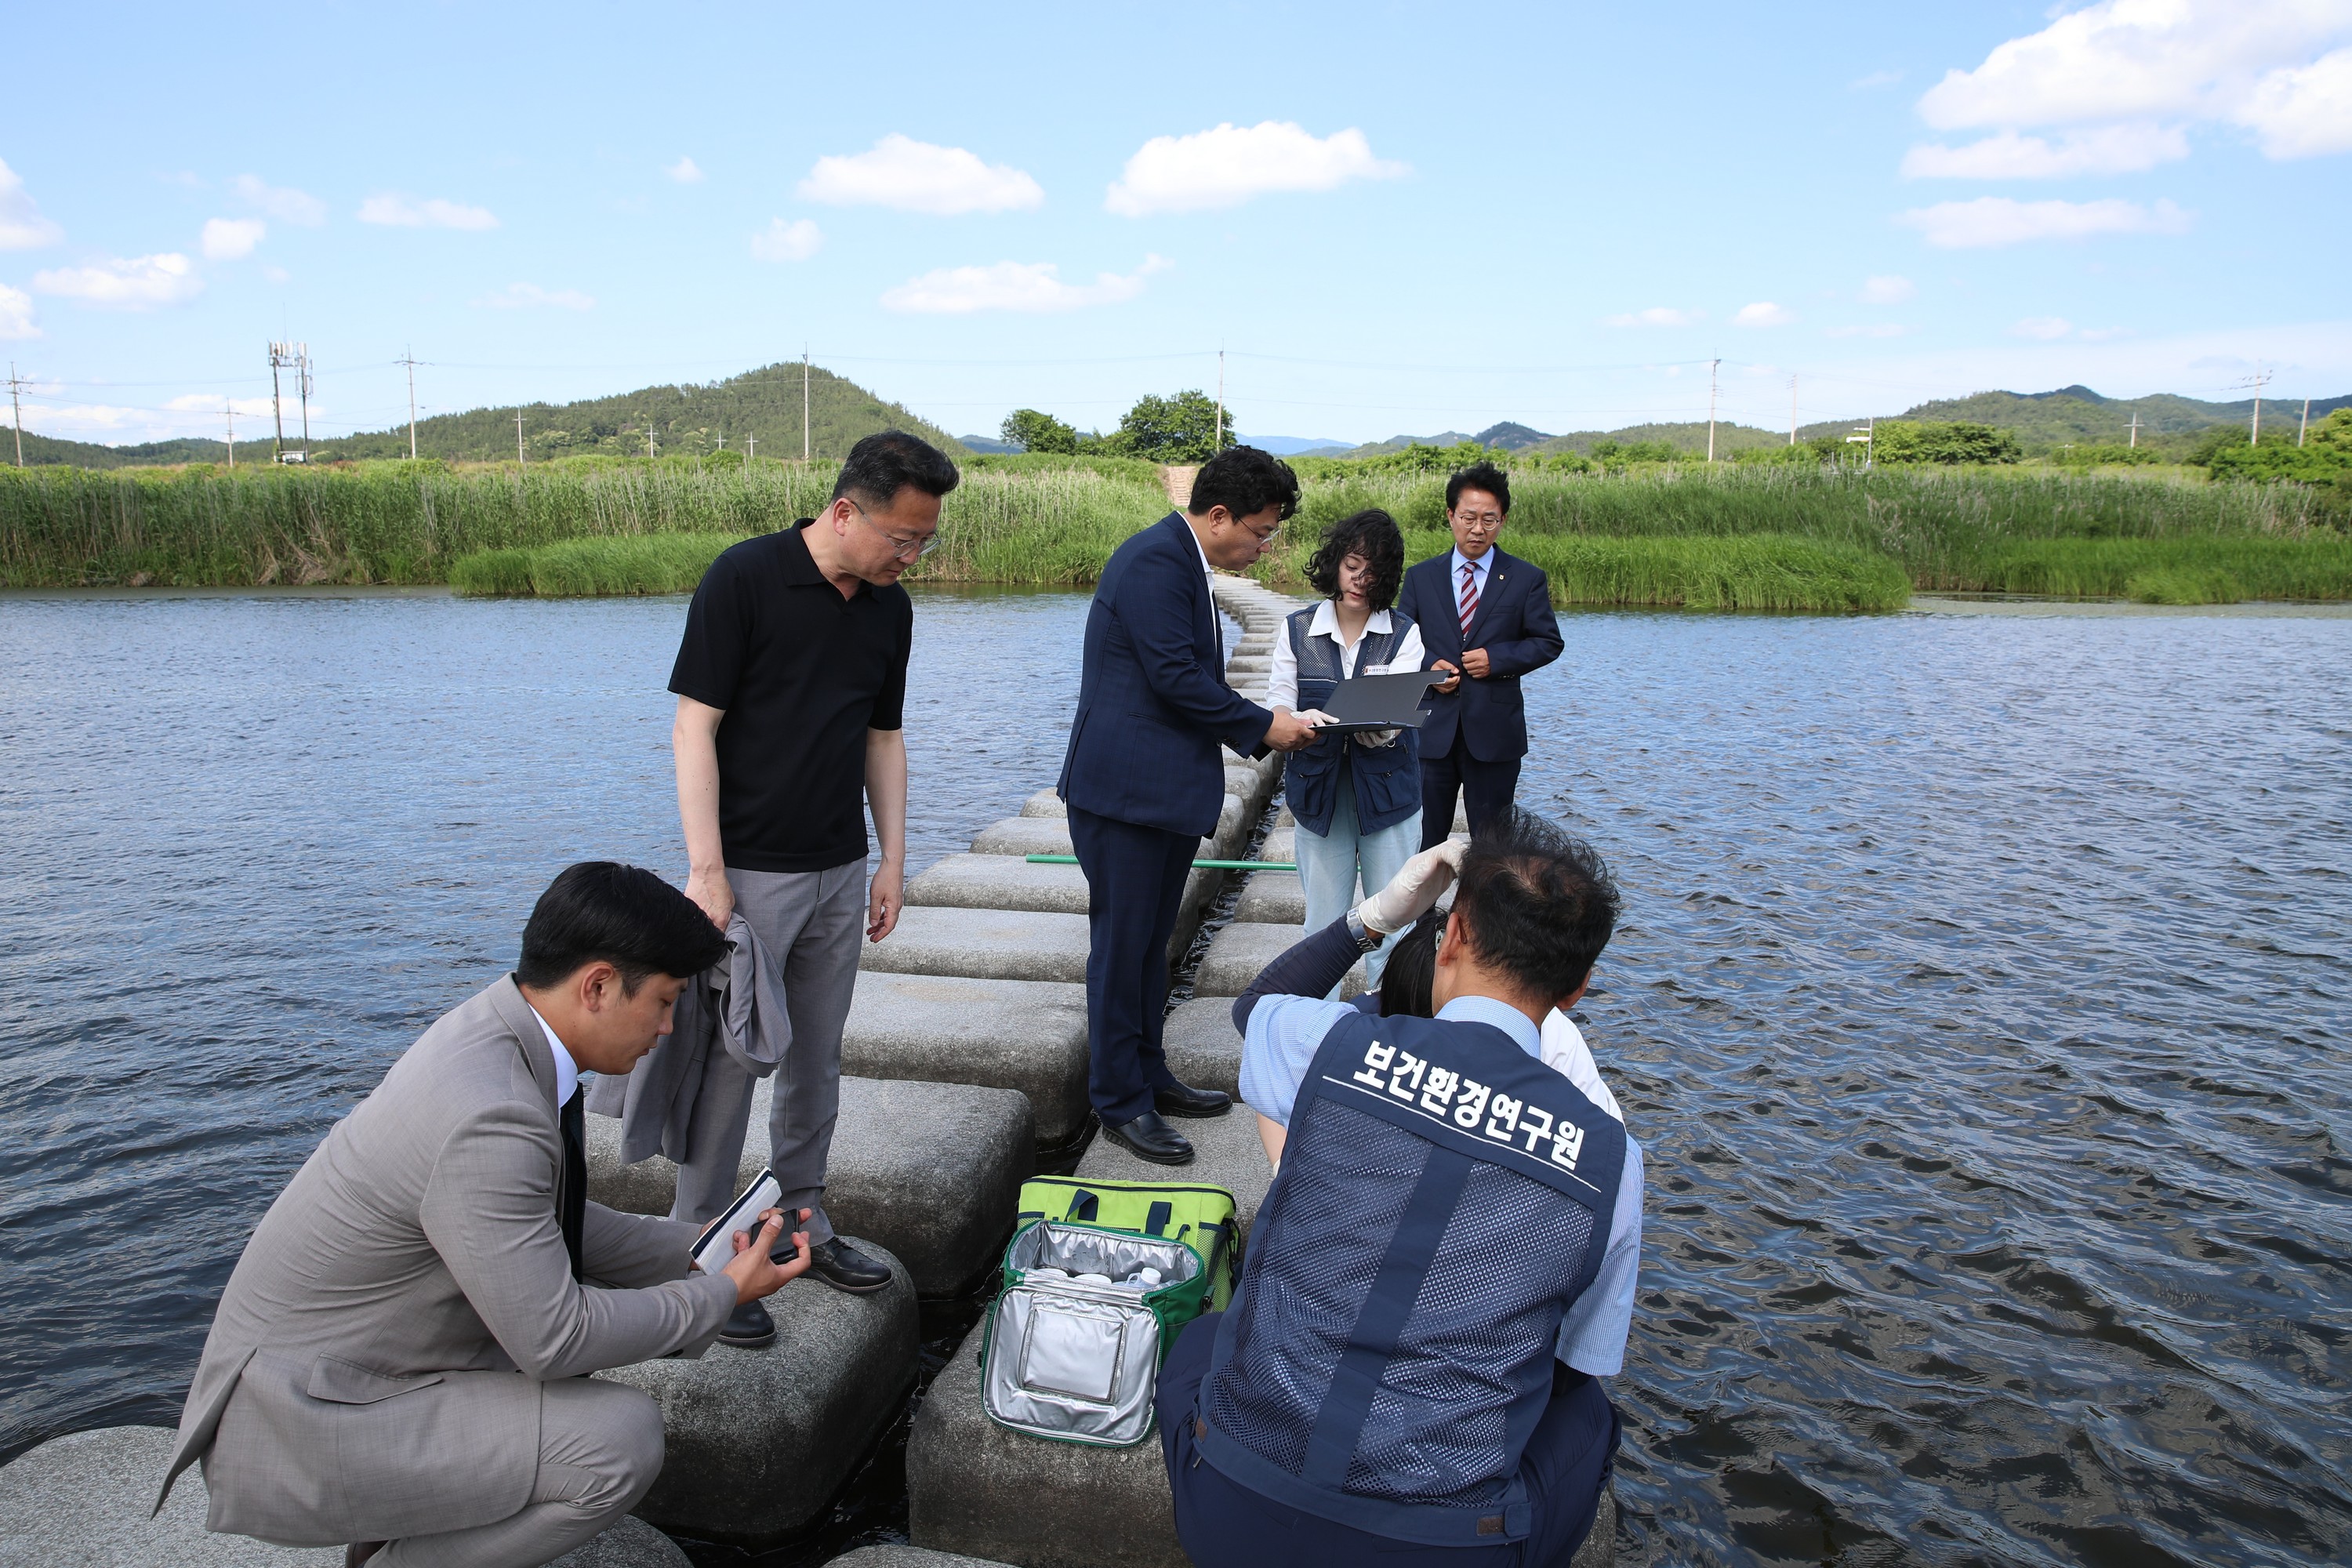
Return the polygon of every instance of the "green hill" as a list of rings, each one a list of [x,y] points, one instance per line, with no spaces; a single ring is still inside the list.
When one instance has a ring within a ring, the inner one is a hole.
[[[759,455],[797,458],[803,451],[802,366],[784,363],[706,384],[658,385],[602,398],[556,405],[538,403],[522,405],[524,443],[530,460],[591,454],[645,456],[650,433],[656,455],[692,456],[719,451],[740,452],[755,437]],[[812,456],[837,459],[860,437],[888,428],[908,429],[958,458],[967,455],[961,444],[934,425],[820,367],[809,376]],[[26,463],[101,468],[226,460],[226,447],[219,439],[186,438],[115,447],[26,433]],[[514,405],[420,418],[416,427],[418,456],[455,461],[511,460],[517,449]],[[409,438],[405,424],[392,429],[313,441],[318,461],[408,457]],[[236,443],[239,461],[268,461],[267,435]],[[0,463],[14,458],[5,433],[0,433]]]

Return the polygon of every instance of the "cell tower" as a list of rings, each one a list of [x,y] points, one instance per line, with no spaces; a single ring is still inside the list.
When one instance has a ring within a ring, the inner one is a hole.
[[[310,363],[306,342],[271,342],[268,346],[273,384],[274,461],[280,463],[309,463],[310,456],[310,440],[308,426],[307,399],[313,385]],[[281,371],[294,371],[300,412],[300,450],[297,454],[287,451],[283,424]]]

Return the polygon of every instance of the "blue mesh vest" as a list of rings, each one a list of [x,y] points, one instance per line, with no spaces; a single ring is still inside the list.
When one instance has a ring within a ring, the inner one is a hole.
[[[1518,1462],[1551,1394],[1556,1338],[1565,1311],[1591,1284],[1606,1250],[1625,1147],[1622,1126],[1496,1027],[1470,1021],[1359,1016],[1334,1026],[1300,1085],[1281,1169],[1256,1221],[1234,1306],[1223,1317],[1195,1413],[1201,1453],[1231,1479],[1278,1503],[1390,1538],[1433,1545],[1482,1545],[1525,1539],[1531,1522]]]
[[[1318,836],[1328,835],[1334,814],[1337,789],[1353,786],[1358,833],[1369,835],[1416,815],[1421,805],[1417,735],[1404,729],[1388,747],[1363,747],[1347,736],[1327,736],[1285,760],[1285,796],[1297,821]],[[1297,662],[1297,710],[1320,708],[1342,677],[1341,650],[1333,639],[1307,635],[1317,610],[1311,607],[1288,616],[1285,632]],[[1363,632],[1356,668],[1360,671],[1390,662],[1413,622],[1391,608],[1388,633]]]

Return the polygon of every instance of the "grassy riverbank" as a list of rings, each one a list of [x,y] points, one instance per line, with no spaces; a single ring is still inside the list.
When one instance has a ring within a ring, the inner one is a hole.
[[[1899,606],[1912,589],[1998,591],[2195,604],[2247,598],[2352,599],[2352,541],[2306,488],[2121,476],[1884,468],[1869,475],[1801,468],[1723,467],[1600,477],[1533,471],[1516,476],[1507,548],[1546,568],[1559,603],[1864,611]],[[467,593],[604,594],[681,592],[725,542],[784,525],[823,505],[833,468],[739,459],[593,459],[514,466],[388,462],[301,469],[0,470],[0,584],[453,584]],[[1084,585],[1118,543],[1168,510],[1151,468],[1139,462],[974,461],[943,511],[943,547],[911,575],[916,580]],[[1357,471],[1310,477],[1303,511],[1258,575],[1293,588],[1321,525],[1365,505],[1397,514],[1417,555],[1444,549],[1442,476]]]

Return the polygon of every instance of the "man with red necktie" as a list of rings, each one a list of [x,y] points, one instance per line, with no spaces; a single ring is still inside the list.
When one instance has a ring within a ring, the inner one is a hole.
[[[1556,660],[1564,648],[1543,571],[1498,549],[1496,542],[1509,510],[1508,478],[1493,464],[1482,461],[1450,476],[1445,500],[1454,548],[1407,570],[1396,608],[1422,628],[1428,669],[1451,672],[1451,679],[1433,689],[1429,716],[1420,731],[1423,848],[1449,836],[1457,795],[1463,797],[1472,834],[1512,808],[1522,759],[1528,748],[1519,678]]]

